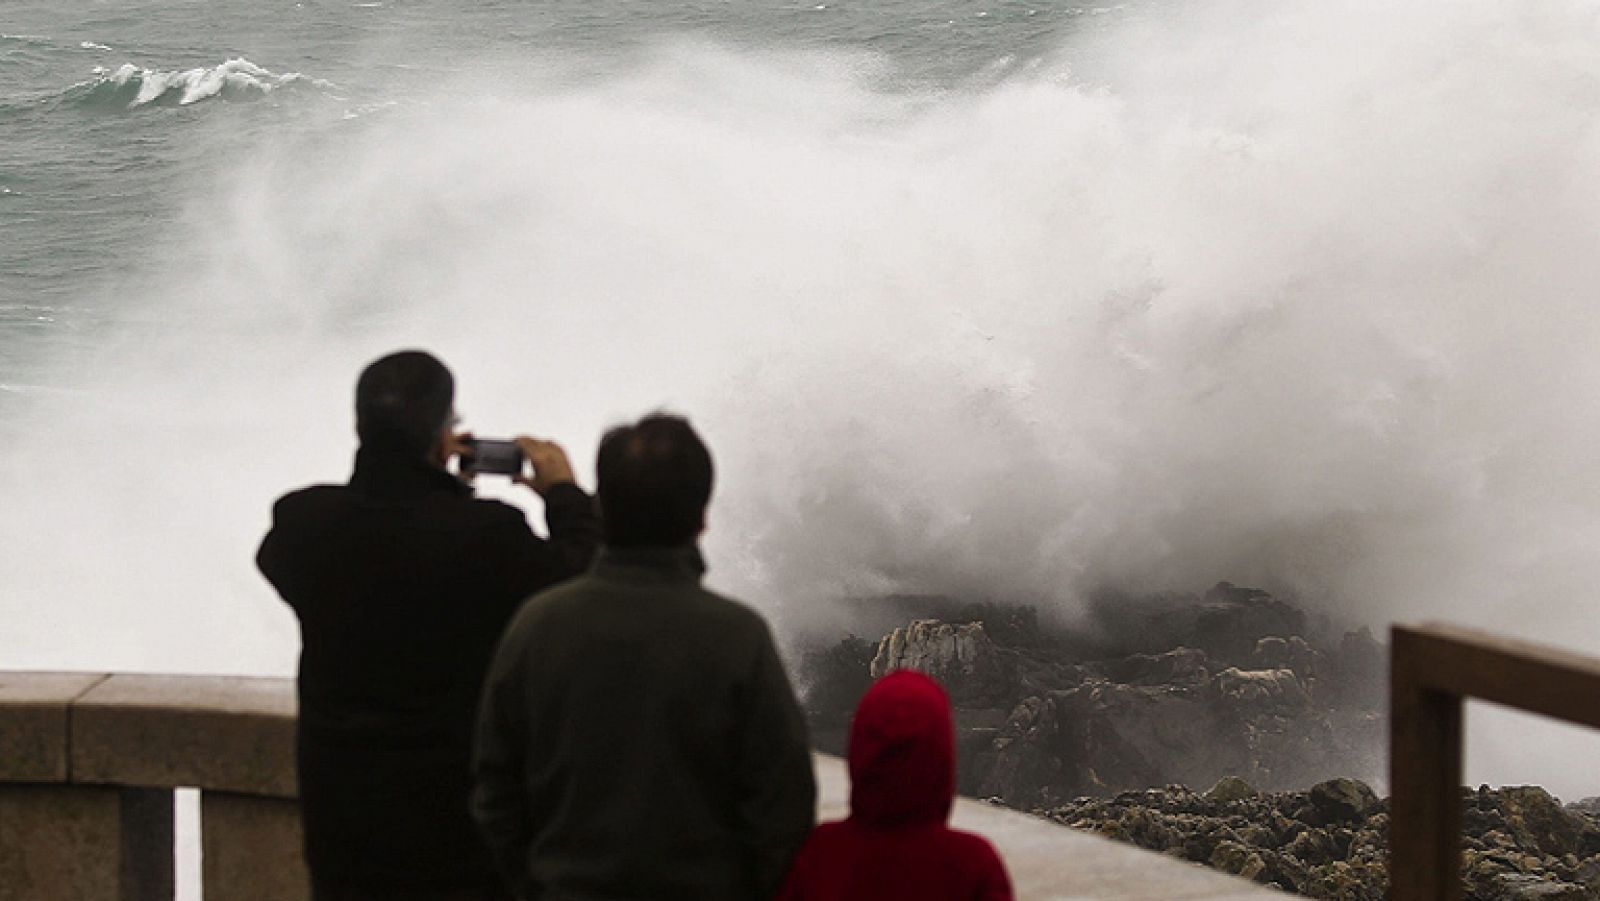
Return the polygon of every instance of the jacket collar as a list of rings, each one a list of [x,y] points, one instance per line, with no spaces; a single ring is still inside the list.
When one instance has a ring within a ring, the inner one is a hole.
[[[647,546],[623,547],[603,546],[598,553],[593,569],[595,575],[620,581],[639,582],[699,584],[707,566],[696,544],[677,546]]]
[[[349,484],[351,488],[360,493],[390,499],[406,499],[442,491],[462,495],[472,494],[471,487],[444,470],[413,458],[363,447],[357,450],[354,468]]]

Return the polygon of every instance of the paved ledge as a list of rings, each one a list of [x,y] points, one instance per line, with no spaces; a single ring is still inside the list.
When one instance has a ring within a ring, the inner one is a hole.
[[[0,782],[62,783],[69,779],[69,711],[75,700],[109,677],[104,674],[76,673],[21,673],[0,671]]]
[[[1287,896],[1239,878],[1015,811],[966,798],[958,798],[953,813],[953,826],[985,835],[997,847],[1010,873],[1018,898],[1028,901],[1266,901]],[[819,793],[819,820],[839,819],[847,814],[849,782],[846,767],[842,759],[820,754],[815,756]]]
[[[71,773],[73,782],[157,787],[178,786],[282,798],[295,798],[294,747],[296,705],[292,679],[203,676],[112,675],[81,696],[71,709]]]

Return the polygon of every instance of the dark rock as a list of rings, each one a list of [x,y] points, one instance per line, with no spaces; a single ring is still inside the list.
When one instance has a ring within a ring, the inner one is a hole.
[[[1322,691],[1328,704],[1335,706],[1374,709],[1381,708],[1386,700],[1388,664],[1388,649],[1375,639],[1367,627],[1346,634],[1326,662],[1326,672]]]
[[[842,755],[846,750],[848,726],[851,714],[872,680],[870,665],[877,646],[851,635],[829,647],[810,650],[801,656],[797,674],[797,686],[810,722],[812,742],[819,750]]]
[[[1382,901],[1387,888],[1388,807],[1355,780],[1332,780],[1307,792],[1269,793],[1238,800],[1215,800],[1180,786],[1122,793],[1111,799],[1079,799],[1048,811],[1051,818],[1307,895],[1342,901]],[[1468,810],[1480,815],[1467,820],[1462,875],[1467,901],[1600,900],[1600,855],[1583,856],[1560,850],[1571,839],[1559,829],[1537,829],[1522,824],[1539,822],[1551,811],[1545,794],[1534,788],[1483,789],[1462,794]],[[1344,799],[1346,809],[1361,807],[1361,813],[1326,822],[1312,795]],[[1570,811],[1580,832],[1596,825],[1591,814]]]
[[[1539,875],[1523,873],[1504,873],[1494,876],[1496,898],[1508,901],[1591,901],[1593,895],[1583,886],[1548,879]]]
[[[1206,800],[1219,803],[1225,803],[1244,800],[1257,797],[1260,793],[1245,780],[1234,776],[1226,776],[1213,785],[1204,795]]]
[[[1246,878],[1253,878],[1265,869],[1265,863],[1260,855],[1248,846],[1234,841],[1224,841],[1217,845],[1207,863],[1214,868]]]
[[[1133,685],[1181,684],[1196,684],[1209,678],[1210,663],[1205,653],[1197,649],[1180,647],[1159,655],[1137,654],[1102,664],[1103,671],[1110,680]]]
[[[1193,629],[1193,644],[1218,658],[1229,661],[1246,662],[1261,638],[1272,636],[1295,636],[1304,634],[1306,622],[1304,614],[1296,608],[1275,599],[1268,592],[1240,587],[1223,581],[1208,591],[1194,618]]]
[[[801,656],[797,680],[808,711],[813,717],[828,716],[846,720],[872,681],[870,666],[876,651],[876,645],[850,635],[831,647],[811,651]]]
[[[907,666],[928,673],[944,685],[957,711],[960,787],[1022,807],[1044,806],[1080,795],[1105,795],[1166,782],[1207,785],[1235,775],[1266,791],[1289,789],[1338,775],[1376,776],[1382,773],[1385,726],[1380,710],[1336,706],[1349,660],[1316,648],[1296,633],[1306,617],[1263,592],[1222,583],[1203,597],[1125,603],[1121,622],[1152,650],[1093,658],[1094,642],[1041,632],[1032,609],[938,600],[940,607],[976,619],[961,621],[921,618],[891,630],[866,655],[865,643],[854,639],[803,656],[800,676],[818,745],[839,751],[853,705],[872,677]]]
[[[1251,656],[1250,668],[1258,670],[1286,669],[1292,671],[1310,693],[1314,690],[1330,667],[1325,654],[1298,636],[1281,637],[1271,636],[1258,640]]]
[[[1309,793],[1309,801],[1325,822],[1336,823],[1356,820],[1377,805],[1378,799],[1369,786],[1357,780],[1341,778],[1322,782],[1312,787]]]
[[[1573,802],[1566,806],[1570,809],[1579,812],[1600,815],[1600,797],[1588,797],[1579,801]]]
[[[1580,849],[1585,824],[1577,815],[1563,808],[1558,801],[1541,788],[1534,786],[1504,787],[1498,794],[1500,806],[1510,833],[1520,846],[1536,847],[1560,854],[1573,853]]]

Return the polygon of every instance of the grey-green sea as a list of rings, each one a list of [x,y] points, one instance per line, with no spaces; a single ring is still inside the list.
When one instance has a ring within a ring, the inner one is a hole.
[[[672,42],[699,42],[753,55],[814,52],[879,57],[893,70],[886,81],[947,90],[1047,53],[1086,18],[1127,14],[1127,8],[1065,2],[952,2],[946,0],[822,3],[607,0],[603,2],[255,2],[251,0],[63,4],[14,0],[0,9],[0,209],[0,394],[46,390],[73,382],[54,365],[60,355],[91,351],[111,320],[141,316],[127,286],[183,255],[180,221],[189,205],[245,158],[310,141],[338,142],[361,128],[360,118],[417,116],[465,72],[500,73],[494,88],[513,96],[627,71]]]

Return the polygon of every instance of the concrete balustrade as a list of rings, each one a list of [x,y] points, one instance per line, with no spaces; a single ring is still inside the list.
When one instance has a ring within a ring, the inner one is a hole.
[[[204,901],[304,901],[310,893],[302,856],[294,777],[295,700],[292,681],[282,679],[0,672],[0,901],[170,901],[173,897],[173,788],[192,787],[200,790]],[[1196,901],[1251,901],[1282,896],[1241,880],[994,806],[963,799],[955,804],[955,824],[990,836],[1006,860],[1021,899],[1104,899]],[[846,814],[849,783],[842,760],[818,755],[819,815],[826,820]]]
[[[190,787],[202,790],[203,888],[207,901],[302,901],[310,895],[301,852],[293,763],[295,703],[292,681],[280,679],[0,672],[0,901],[171,901],[174,895],[173,788]]]

